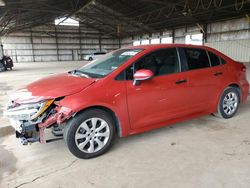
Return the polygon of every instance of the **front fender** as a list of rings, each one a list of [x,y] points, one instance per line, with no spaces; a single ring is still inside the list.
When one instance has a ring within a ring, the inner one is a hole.
[[[85,109],[95,107],[103,107],[108,109],[114,113],[119,122],[121,130],[121,136],[123,137],[129,134],[130,130],[130,125],[127,108],[127,104],[126,87],[124,82],[113,82],[115,85],[108,88],[105,88],[94,85],[83,91],[73,95],[67,96],[59,102],[59,105],[67,108],[76,113]]]

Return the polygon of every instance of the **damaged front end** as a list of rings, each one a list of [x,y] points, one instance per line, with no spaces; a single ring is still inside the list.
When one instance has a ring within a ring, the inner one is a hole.
[[[24,145],[34,142],[38,141],[41,143],[46,143],[45,133],[45,129],[52,127],[57,127],[63,123],[66,120],[73,116],[74,112],[70,109],[62,106],[60,106],[60,101],[63,97],[55,99],[50,99],[42,100],[38,102],[26,103],[20,103],[14,100],[10,100],[4,112],[4,116],[10,119],[10,122],[16,131],[16,137],[21,139],[21,143]]]

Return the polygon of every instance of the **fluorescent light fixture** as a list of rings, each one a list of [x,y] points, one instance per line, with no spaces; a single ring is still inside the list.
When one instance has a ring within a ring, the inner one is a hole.
[[[72,26],[79,26],[79,22],[71,18],[63,17],[61,18],[55,19],[55,25],[59,25]]]
[[[5,2],[6,1],[0,0],[0,6],[5,6],[6,5]]]

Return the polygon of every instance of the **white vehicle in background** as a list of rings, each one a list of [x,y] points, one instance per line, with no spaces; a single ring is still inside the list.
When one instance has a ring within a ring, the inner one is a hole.
[[[106,54],[106,52],[95,52],[90,54],[84,55],[83,59],[89,61],[91,61],[97,59],[97,58],[102,56]]]

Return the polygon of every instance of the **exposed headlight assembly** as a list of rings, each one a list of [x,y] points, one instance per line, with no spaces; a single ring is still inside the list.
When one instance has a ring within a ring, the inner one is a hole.
[[[32,121],[34,120],[44,113],[48,108],[54,101],[54,99],[50,99],[52,100],[43,101],[38,103],[22,104],[18,106],[12,108],[8,108],[5,112],[4,115],[9,118],[16,120],[23,120]]]
[[[54,99],[53,99],[46,101],[40,104],[39,111],[38,109],[37,113],[34,114],[31,118],[31,120],[35,119],[44,113],[48,108],[54,101]]]

